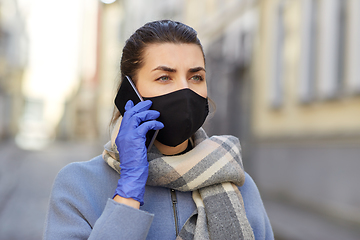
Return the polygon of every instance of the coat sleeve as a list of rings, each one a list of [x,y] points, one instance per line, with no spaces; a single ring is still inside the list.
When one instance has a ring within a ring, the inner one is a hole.
[[[153,217],[153,215],[148,213],[114,201],[110,198],[107,203],[104,211],[100,218],[96,222],[89,238],[90,239],[146,239]]]
[[[55,180],[50,198],[49,207],[45,224],[43,239],[52,239],[50,240],[62,239],[146,239],[150,227],[154,216],[151,214],[141,210],[135,209],[126,205],[118,203],[109,198],[104,206],[98,206],[95,204],[97,196],[89,196],[89,188],[91,185],[83,183],[76,174],[76,170],[66,167],[58,173],[58,175]]]
[[[245,207],[246,215],[253,230],[254,234],[256,240],[273,240],[274,237],[271,225],[264,206],[258,189],[255,183],[249,174],[245,173],[245,181],[244,185],[239,188],[241,192],[244,202]]]

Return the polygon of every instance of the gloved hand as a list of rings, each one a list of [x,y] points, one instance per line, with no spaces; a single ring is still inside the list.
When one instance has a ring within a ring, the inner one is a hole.
[[[148,110],[153,103],[149,100],[141,102],[134,106],[133,102],[130,100],[126,103],[124,116],[122,120],[118,135],[115,141],[119,153],[120,163],[120,177],[114,196],[118,195],[125,198],[131,198],[140,202],[140,206],[144,204],[143,199],[145,191],[145,186],[148,175],[148,171],[147,150],[145,145],[146,139],[146,133],[151,129],[155,130],[163,128],[164,126],[161,122],[154,120],[160,116],[160,112],[153,110]]]

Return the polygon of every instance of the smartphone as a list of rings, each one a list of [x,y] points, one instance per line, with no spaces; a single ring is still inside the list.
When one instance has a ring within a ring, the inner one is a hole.
[[[118,92],[115,99],[115,104],[122,116],[124,116],[125,110],[125,104],[126,104],[128,100],[132,100],[134,104],[135,105],[141,101],[145,101],[143,99],[136,88],[135,85],[131,79],[127,76],[126,75],[124,79],[123,79]],[[147,151],[149,152],[155,140],[159,130],[153,131],[155,130],[149,130],[146,136],[147,139],[146,142]]]

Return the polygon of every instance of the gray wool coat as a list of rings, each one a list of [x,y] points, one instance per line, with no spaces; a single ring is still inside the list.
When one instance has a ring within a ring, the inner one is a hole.
[[[145,204],[139,210],[116,202],[112,198],[120,175],[105,163],[100,155],[89,161],[72,163],[63,168],[58,174],[53,185],[47,216],[43,238],[53,240],[62,239],[142,239],[167,240],[176,238],[176,226],[179,230],[195,209],[195,205],[192,199],[191,192],[176,192],[177,202],[175,206],[177,221],[175,221],[173,204],[170,189],[159,187],[146,186],[144,200]],[[270,240],[274,238],[271,226],[257,187],[251,177],[246,173],[244,186],[239,187],[244,201],[246,214],[253,231],[256,240]]]

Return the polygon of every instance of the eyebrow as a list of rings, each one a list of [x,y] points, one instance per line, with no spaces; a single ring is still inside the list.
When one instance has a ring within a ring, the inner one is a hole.
[[[159,70],[169,72],[176,72],[176,69],[171,68],[166,66],[159,66],[155,68],[151,71]]]
[[[190,67],[189,72],[193,73],[197,72],[202,71],[206,72],[205,68],[201,67],[194,67],[196,68],[191,68]]]
[[[151,71],[161,70],[162,71],[170,72],[174,72],[178,71],[176,69],[165,66],[159,66],[155,68]],[[188,72],[193,73],[197,72],[202,71],[206,72],[205,68],[201,67],[196,67],[194,68],[190,68],[188,71]]]

